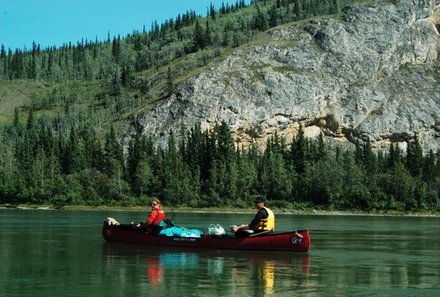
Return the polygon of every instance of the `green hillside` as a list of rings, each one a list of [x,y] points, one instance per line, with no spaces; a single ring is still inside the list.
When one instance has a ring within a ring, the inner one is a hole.
[[[258,41],[259,33],[275,26],[312,17],[335,13],[349,1],[323,0],[286,0],[270,1],[254,1],[247,7],[243,1],[217,8],[211,7],[207,17],[201,17],[190,11],[159,24],[155,23],[149,32],[139,32],[123,37],[119,36],[105,42],[89,41],[85,40],[74,44],[69,43],[57,48],[41,49],[37,43],[28,51],[5,49],[2,45],[0,55],[0,125],[10,124],[16,107],[21,119],[25,118],[22,114],[32,108],[37,117],[43,114],[51,116],[60,112],[67,105],[77,112],[94,115],[97,113],[109,122],[117,121],[148,107],[149,103],[166,98],[172,91],[173,85],[203,70],[204,66],[215,63],[231,52],[234,48],[247,43]]]

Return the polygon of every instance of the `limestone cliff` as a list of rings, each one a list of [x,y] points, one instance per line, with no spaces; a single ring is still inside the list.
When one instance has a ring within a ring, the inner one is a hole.
[[[144,131],[164,140],[167,131],[180,128],[181,124],[190,127],[199,122],[203,128],[209,128],[223,120],[230,125],[236,139],[245,146],[253,136],[261,143],[276,131],[290,141],[302,124],[307,136],[314,137],[323,132],[326,141],[352,143],[356,140],[370,140],[374,148],[385,148],[392,142],[398,142],[404,149],[407,141],[417,133],[424,150],[440,148],[440,68],[439,64],[440,40],[440,0],[398,0],[393,1],[378,1],[374,4],[349,6],[342,9],[339,15],[276,27],[264,33],[264,42],[249,44],[238,49],[220,63],[177,86],[172,96],[159,102],[151,111],[138,116],[136,120],[144,126]]]

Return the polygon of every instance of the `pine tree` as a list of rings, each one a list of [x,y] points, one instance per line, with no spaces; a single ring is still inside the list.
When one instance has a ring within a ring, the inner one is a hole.
[[[368,140],[364,143],[363,150],[363,159],[362,163],[365,169],[367,174],[372,175],[377,173],[378,169],[377,158],[373,151],[372,152],[371,144],[369,140]]]
[[[207,20],[206,19],[205,35],[204,34],[205,38],[205,47],[206,47],[212,44],[212,33],[209,25],[209,21]]]
[[[307,148],[308,144],[304,134],[303,128],[301,125],[298,133],[295,138],[291,145],[290,150],[290,157],[293,162],[295,169],[295,170],[298,174],[302,174],[305,170],[306,166]]]
[[[267,29],[268,28],[266,20],[264,15],[261,11],[258,5],[257,8],[257,15],[255,16],[254,23],[254,29],[258,30],[259,31],[263,31]]]
[[[278,18],[277,9],[276,5],[273,5],[269,11],[269,27],[274,27],[278,25]]]
[[[200,165],[201,169],[200,171],[201,173],[202,189],[207,195],[209,192],[209,182],[212,178],[211,174],[214,163],[215,156],[217,155],[217,151],[216,140],[214,134],[207,130],[202,133],[202,144],[201,157],[200,155],[201,161]]]
[[[8,57],[5,50],[4,46],[2,43],[0,50],[0,60],[2,68],[2,73],[0,73],[1,76],[0,77],[3,77],[3,79],[9,79],[8,72],[9,74],[8,63]]]
[[[29,111],[29,112],[27,120],[26,129],[28,130],[32,130],[34,127],[34,120],[33,111],[32,107]]]
[[[214,22],[216,18],[216,11],[214,6],[211,2],[208,15],[209,16],[211,17]]]
[[[14,108],[14,115],[13,122],[13,126],[18,132],[20,129],[20,125],[19,114],[19,110],[16,106],[16,108]]]
[[[436,158],[434,152],[431,150],[430,150],[427,156],[424,158],[424,162],[422,170],[422,179],[425,181],[431,181],[435,180],[435,174]]]
[[[142,136],[140,133],[136,133],[129,143],[128,149],[127,164],[127,169],[128,179],[133,193],[138,196],[142,193],[142,189],[141,182],[139,178],[141,177],[140,170],[141,164],[143,161],[142,140]]]
[[[284,160],[282,151],[281,151],[276,139],[268,140],[268,143],[263,157],[261,160],[258,172],[259,176],[259,192],[271,200],[288,200],[292,191],[292,177],[294,173],[289,170]]]
[[[200,49],[204,49],[206,46],[207,45],[206,38],[205,34],[198,20],[196,20],[193,33],[193,51],[196,51]]]
[[[293,12],[294,16],[295,16],[294,20],[302,19],[303,17],[302,4],[301,6],[300,1],[294,1]]]
[[[220,162],[227,163],[233,160],[235,150],[231,132],[229,127],[226,123],[225,121],[222,121],[220,125],[219,124],[218,129],[216,133],[217,147],[218,147],[217,154],[217,158]]]
[[[114,128],[112,125],[110,129],[105,138],[105,142],[103,150],[103,170],[107,175],[112,176],[117,172],[119,172],[123,167],[123,150],[116,137],[116,133]]]
[[[423,156],[423,152],[419,142],[417,134],[416,134],[413,141],[408,142],[407,152],[406,157],[406,166],[408,170],[411,174],[413,176],[419,176],[422,174],[423,162],[424,164]]]
[[[112,55],[114,58],[116,64],[119,64],[121,60],[121,44],[120,37],[118,34],[118,38],[114,37],[112,43]]]

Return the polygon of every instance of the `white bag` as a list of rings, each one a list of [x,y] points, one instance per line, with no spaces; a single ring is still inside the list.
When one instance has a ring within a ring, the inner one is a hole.
[[[115,225],[116,226],[120,225],[120,223],[115,219],[111,217],[108,217],[107,220],[109,226]]]
[[[210,224],[208,228],[208,234],[211,235],[217,235],[217,236],[221,235],[225,235],[226,233],[223,227],[219,224]]]

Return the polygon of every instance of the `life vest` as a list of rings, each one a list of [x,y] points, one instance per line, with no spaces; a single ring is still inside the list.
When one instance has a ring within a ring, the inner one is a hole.
[[[157,210],[154,210],[157,212],[157,216],[156,216],[151,224],[152,225],[156,225],[161,221],[165,219],[165,212],[161,209]]]
[[[275,218],[274,214],[269,208],[265,207],[263,207],[266,211],[268,213],[268,217],[266,219],[262,219],[259,223],[256,228],[256,230],[261,231],[271,231],[269,230],[275,231]]]
[[[151,212],[149,217],[147,218],[146,227],[145,227],[147,232],[149,233],[154,232],[155,228],[155,226],[159,224],[159,222],[165,219],[165,212],[161,209],[156,209]]]

